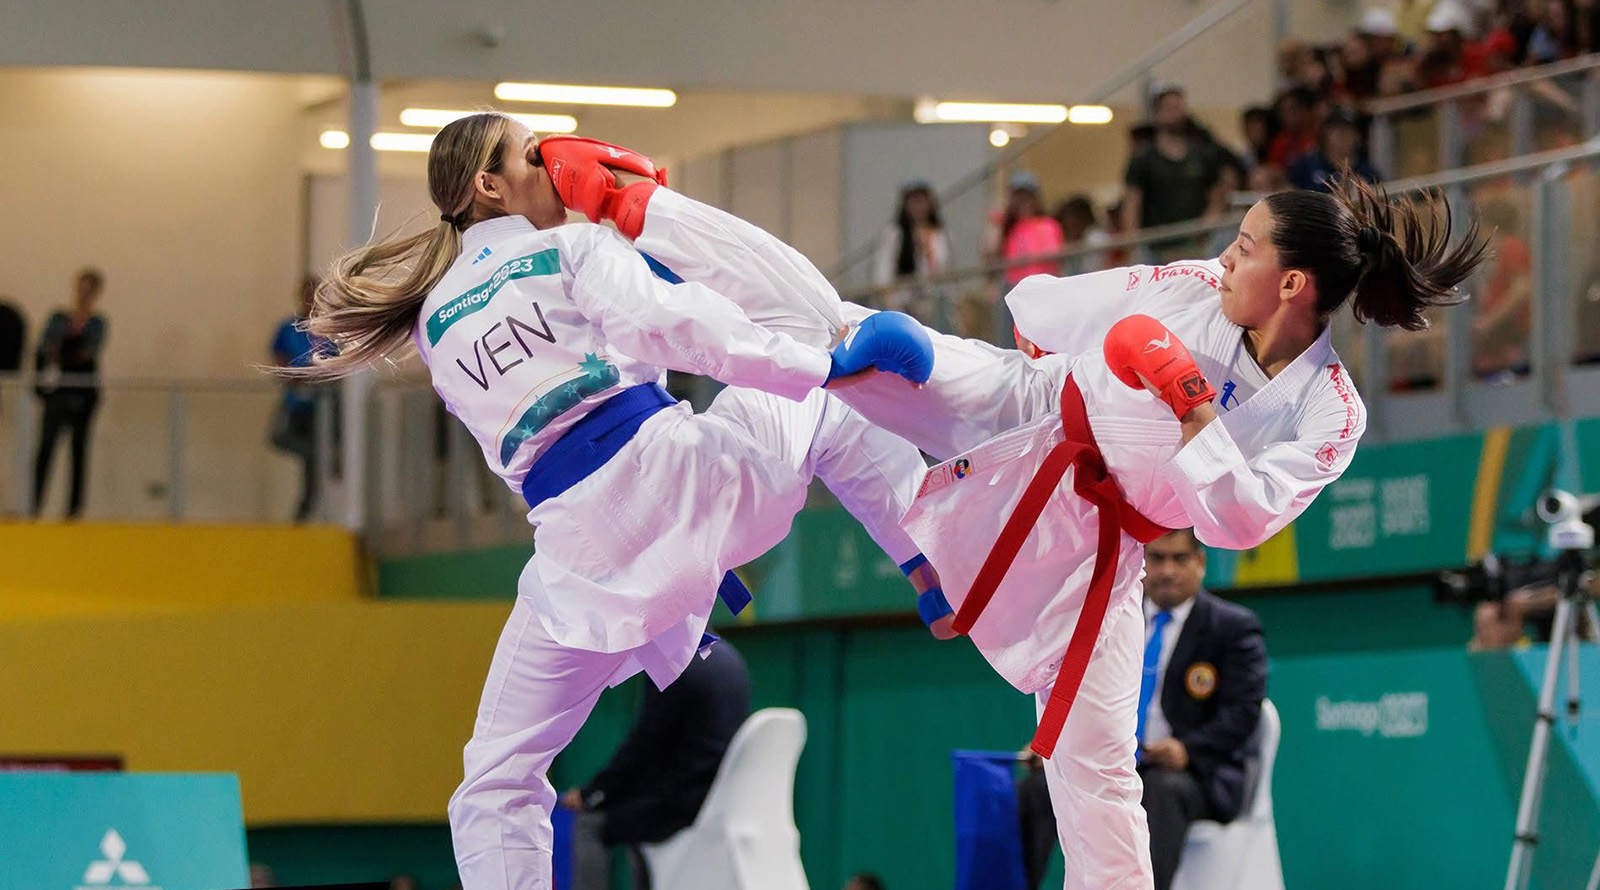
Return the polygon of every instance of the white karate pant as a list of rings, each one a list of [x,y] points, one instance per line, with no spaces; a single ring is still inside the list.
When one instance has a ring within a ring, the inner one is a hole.
[[[1135,723],[1144,644],[1144,625],[1140,599],[1124,598],[1107,613],[1106,624],[1052,758],[1043,763],[1065,864],[1065,890],[1149,890],[1153,885],[1146,814],[1141,804],[1142,784],[1135,765]],[[1052,689],[1036,692],[1037,713],[1041,715]]]
[[[1147,827],[1134,757],[1136,708],[1142,662],[1143,621],[1138,590],[1113,592],[1113,604],[1053,759],[1045,767],[1067,867],[1066,888],[1144,888],[1152,886]],[[894,374],[874,374],[832,392],[870,421],[942,460],[962,453],[997,435],[1057,411],[1071,358],[1057,355],[1031,361],[1020,352],[930,331],[936,354],[932,379],[919,389]],[[811,343],[830,344],[843,325],[862,319],[869,310],[841,301],[823,276],[803,256],[756,226],[667,190],[657,191],[637,246],[688,279],[703,282],[740,305],[752,319]],[[1039,692],[1041,713],[1050,689]]]
[[[677,452],[669,456],[702,473],[695,481],[707,491],[677,491],[671,504],[656,503],[647,488],[656,482],[672,487],[677,479],[640,480],[639,467],[657,468],[655,475],[674,475],[645,458],[636,465],[634,450],[649,452],[649,444],[637,438],[589,479],[612,484],[582,486],[561,497],[591,502],[564,508],[597,524],[605,511],[658,508],[674,519],[701,510],[698,522],[691,518],[658,530],[688,547],[710,544],[723,554],[755,554],[774,546],[785,534],[813,475],[824,480],[897,563],[909,559],[916,550],[897,525],[925,468],[919,454],[906,443],[871,425],[820,389],[800,403],[752,390],[729,388],[719,395],[706,416],[666,417],[662,431],[647,424],[639,437],[655,432]],[[450,800],[449,817],[463,890],[545,890],[550,887],[552,838],[550,815],[557,796],[547,777],[550,764],[583,725],[602,691],[643,669],[664,687],[692,658],[710,611],[721,563],[707,570],[702,602],[674,626],[639,648],[614,652],[588,651],[558,644],[534,604],[545,591],[537,554],[521,581],[522,589],[495,650],[471,740],[464,750],[465,779]],[[610,528],[585,528],[590,540]],[[652,503],[643,506],[630,503],[641,496]]]

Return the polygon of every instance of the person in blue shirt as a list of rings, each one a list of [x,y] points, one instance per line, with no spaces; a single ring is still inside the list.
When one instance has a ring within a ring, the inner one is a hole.
[[[273,420],[271,440],[274,447],[301,458],[303,469],[301,496],[294,517],[297,523],[307,521],[317,500],[319,471],[317,459],[316,412],[318,401],[324,394],[317,385],[291,380],[284,383],[282,399]],[[314,337],[304,329],[303,323],[309,312],[319,280],[313,276],[308,276],[301,282],[297,314],[283,320],[278,327],[271,344],[272,364],[277,367],[306,367],[311,365],[313,354],[331,348],[326,340]]]
[[[1292,160],[1286,172],[1289,182],[1294,188],[1330,192],[1330,183],[1346,164],[1354,176],[1370,183],[1379,183],[1383,177],[1361,156],[1361,133],[1358,121],[1350,112],[1337,108],[1325,119],[1319,138],[1318,148]]]

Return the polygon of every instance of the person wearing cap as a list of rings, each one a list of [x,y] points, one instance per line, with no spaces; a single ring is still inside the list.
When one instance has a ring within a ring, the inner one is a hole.
[[[1343,109],[1334,109],[1323,122],[1317,149],[1302,155],[1291,163],[1287,171],[1289,182],[1296,188],[1329,192],[1329,184],[1343,168],[1348,167],[1351,173],[1368,182],[1381,182],[1381,175],[1360,155],[1361,135],[1359,123],[1353,114]]]
[[[1220,215],[1226,207],[1221,168],[1216,152],[1196,135],[1182,87],[1168,84],[1157,89],[1153,99],[1151,123],[1156,127],[1153,141],[1130,158],[1124,177],[1123,223],[1128,232]],[[1190,255],[1197,249],[1195,239],[1183,238],[1150,245],[1158,261]]]
[[[1379,61],[1403,53],[1403,47],[1400,42],[1400,28],[1393,11],[1384,7],[1367,7],[1354,33],[1362,40],[1373,59]]]
[[[1364,101],[1380,95],[1384,69],[1403,56],[1397,41],[1398,29],[1392,12],[1388,9],[1372,7],[1365,10],[1361,21],[1339,48],[1339,60],[1343,73],[1342,82],[1344,97],[1358,101]]]
[[[1419,77],[1422,88],[1435,88],[1463,82],[1470,74],[1464,65],[1466,43],[1476,35],[1476,22],[1470,10],[1457,0],[1439,0],[1426,19],[1427,40],[1419,65]]]

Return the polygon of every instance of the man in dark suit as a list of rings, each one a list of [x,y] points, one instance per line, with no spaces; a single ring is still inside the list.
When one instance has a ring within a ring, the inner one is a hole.
[[[1167,890],[1175,877],[1189,825],[1199,818],[1226,823],[1239,815],[1244,805],[1246,766],[1266,689],[1267,657],[1259,621],[1252,612],[1202,591],[1206,554],[1190,529],[1174,531],[1146,545],[1145,610],[1147,641],[1138,710],[1139,772],[1144,783],[1143,804],[1148,814],[1155,888]]]
[[[643,703],[632,729],[609,763],[587,785],[567,791],[560,803],[580,813],[574,829],[575,889],[610,888],[608,848],[624,845],[636,853],[637,844],[661,842],[693,823],[708,793],[730,741],[751,713],[751,688],[748,670],[740,654],[726,640],[715,643],[706,659],[696,657],[674,683],[660,691],[646,681]],[[636,854],[633,864],[636,876],[644,870]]]

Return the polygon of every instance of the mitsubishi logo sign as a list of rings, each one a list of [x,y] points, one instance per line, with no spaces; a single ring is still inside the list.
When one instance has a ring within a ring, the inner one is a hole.
[[[95,890],[110,886],[140,887],[146,890],[161,890],[152,886],[149,875],[140,863],[126,857],[127,845],[115,829],[108,829],[100,844],[100,851],[103,858],[91,862],[84,875],[84,885],[76,890]]]

